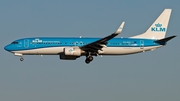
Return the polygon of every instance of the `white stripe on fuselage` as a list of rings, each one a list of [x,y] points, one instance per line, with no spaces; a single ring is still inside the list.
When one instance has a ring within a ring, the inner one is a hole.
[[[153,50],[162,46],[161,44],[160,46],[156,46],[142,47],[110,47],[102,48],[102,51],[99,51],[99,55],[123,55],[137,53],[146,51],[151,50]],[[58,55],[60,53],[64,52],[64,48],[66,47],[50,47],[48,48],[41,48],[28,50],[12,51],[10,52],[15,53],[17,53],[25,55]]]

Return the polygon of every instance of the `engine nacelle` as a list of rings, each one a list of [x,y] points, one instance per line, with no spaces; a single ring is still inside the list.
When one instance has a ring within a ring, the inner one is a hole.
[[[81,56],[82,52],[80,48],[78,47],[66,47],[68,48],[64,48],[64,55],[69,56]]]

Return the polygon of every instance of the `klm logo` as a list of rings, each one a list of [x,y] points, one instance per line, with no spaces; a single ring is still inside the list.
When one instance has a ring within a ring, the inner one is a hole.
[[[155,27],[151,27],[151,31],[156,32],[165,32],[166,30],[166,28],[164,28],[163,29],[162,24],[158,24],[160,23],[156,24],[155,23]]]

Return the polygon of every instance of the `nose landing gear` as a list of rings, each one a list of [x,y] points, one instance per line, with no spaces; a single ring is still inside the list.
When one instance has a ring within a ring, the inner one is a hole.
[[[21,56],[20,61],[23,61],[25,59],[22,57]]]

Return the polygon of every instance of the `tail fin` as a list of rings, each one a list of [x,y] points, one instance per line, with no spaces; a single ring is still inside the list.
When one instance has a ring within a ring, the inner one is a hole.
[[[167,30],[170,17],[172,9],[165,9],[161,14],[149,28],[145,33],[132,37],[133,38],[139,38],[154,39],[163,39],[165,37]]]

